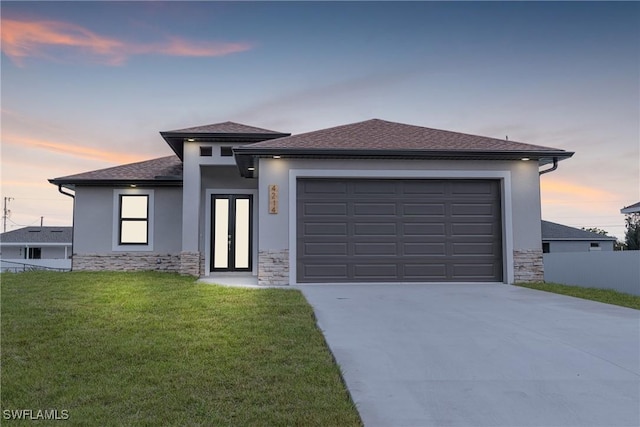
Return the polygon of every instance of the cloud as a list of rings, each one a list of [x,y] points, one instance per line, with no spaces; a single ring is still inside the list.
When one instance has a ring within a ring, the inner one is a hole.
[[[14,135],[3,135],[3,143],[9,143],[16,146],[38,148],[53,152],[64,154],[85,159],[96,160],[119,164],[124,163],[129,163],[143,160],[147,157],[140,155],[136,155],[128,153],[119,153],[111,151],[106,151],[87,147],[83,147],[46,140],[20,136]]]
[[[24,65],[24,59],[31,57],[41,57],[55,59],[51,49],[58,48],[66,49],[67,53],[81,53],[90,56],[95,61],[109,65],[122,65],[130,56],[149,54],[190,57],[216,57],[246,51],[252,48],[251,44],[242,42],[233,43],[210,41],[194,41],[175,36],[171,36],[161,42],[151,43],[143,43],[129,42],[115,38],[100,35],[76,24],[58,21],[31,21],[8,19],[2,19],[1,38],[2,51],[15,63],[20,66]]]
[[[559,203],[578,200],[582,200],[585,202],[597,204],[599,202],[615,199],[618,195],[596,188],[556,179],[552,180],[543,180],[541,182],[541,190],[543,199],[553,203]]]

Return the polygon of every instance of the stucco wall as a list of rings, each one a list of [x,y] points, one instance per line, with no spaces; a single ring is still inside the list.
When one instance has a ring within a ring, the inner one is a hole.
[[[535,253],[541,262],[540,188],[537,162],[513,161],[428,161],[406,160],[318,160],[296,159],[260,159],[258,171],[260,200],[258,204],[259,220],[259,250],[275,250],[290,249],[289,230],[289,180],[290,170],[294,170],[337,171],[332,176],[340,176],[340,170],[362,171],[362,177],[371,177],[380,176],[381,171],[397,171],[399,178],[415,172],[415,177],[432,173],[449,174],[454,177],[458,171],[461,178],[470,171],[493,171],[509,175],[510,191],[511,215],[504,215],[503,222],[508,223],[507,216],[512,225],[506,232],[512,240],[512,251],[520,253]],[[279,185],[279,214],[268,214],[268,185]],[[385,172],[384,178],[390,178],[389,172]],[[513,254],[506,254],[508,259],[513,259]]]
[[[65,250],[64,246],[50,246],[35,244],[29,246],[41,248],[41,259],[65,259]],[[2,245],[0,251],[0,256],[4,259],[25,259],[25,246],[10,246]],[[67,246],[67,259],[71,254],[71,247]]]
[[[78,254],[104,254],[115,253],[112,248],[114,228],[114,187],[76,187],[76,193],[74,223],[74,252]],[[148,252],[178,254],[181,250],[181,230],[182,192],[180,187],[158,187],[154,189],[153,248]],[[137,189],[125,189],[130,192]],[[132,247],[128,250],[132,251],[136,248]]]
[[[593,249],[590,247],[591,241],[548,241],[549,245],[549,253],[568,252],[589,252],[594,250],[597,251],[597,248]],[[614,241],[593,241],[595,243],[599,243],[600,247],[599,251],[613,251],[614,247]]]

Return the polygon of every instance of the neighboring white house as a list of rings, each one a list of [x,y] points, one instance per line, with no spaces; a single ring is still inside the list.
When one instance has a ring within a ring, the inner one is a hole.
[[[640,213],[640,202],[633,204],[622,209],[621,208],[621,213],[624,214]]]
[[[541,222],[543,253],[570,252],[610,251],[614,251],[614,245],[617,239],[613,237],[603,235],[543,220]]]
[[[228,122],[160,133],[176,155],[49,180],[55,185],[74,192],[74,270],[162,270],[212,277],[240,272],[257,277],[259,284],[386,282],[500,282],[542,280],[542,242],[540,226],[540,173],[555,169],[558,161],[571,157],[574,153],[552,148],[374,119],[292,136],[284,133]]]
[[[0,234],[0,255],[2,271],[19,271],[35,267],[62,269],[70,270],[71,266],[72,242],[72,227],[48,227],[25,227]]]

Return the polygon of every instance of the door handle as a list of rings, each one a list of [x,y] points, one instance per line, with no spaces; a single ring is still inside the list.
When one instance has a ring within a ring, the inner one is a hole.
[[[232,249],[231,248],[231,237],[233,236],[229,235],[228,236],[228,250]]]

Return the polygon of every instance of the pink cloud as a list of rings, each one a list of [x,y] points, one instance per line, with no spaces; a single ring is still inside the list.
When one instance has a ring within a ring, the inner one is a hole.
[[[239,42],[234,43],[211,41],[194,41],[174,36],[160,42],[152,43],[143,43],[129,42],[115,38],[100,35],[78,25],[70,23],[57,21],[28,21],[8,19],[2,19],[1,37],[2,51],[18,65],[24,65],[24,58],[35,57],[52,58],[50,48],[62,48],[74,53],[78,52],[89,55],[96,61],[110,65],[122,65],[130,56],[146,54],[156,54],[172,56],[195,57],[216,57],[249,50],[253,47],[249,43]]]

